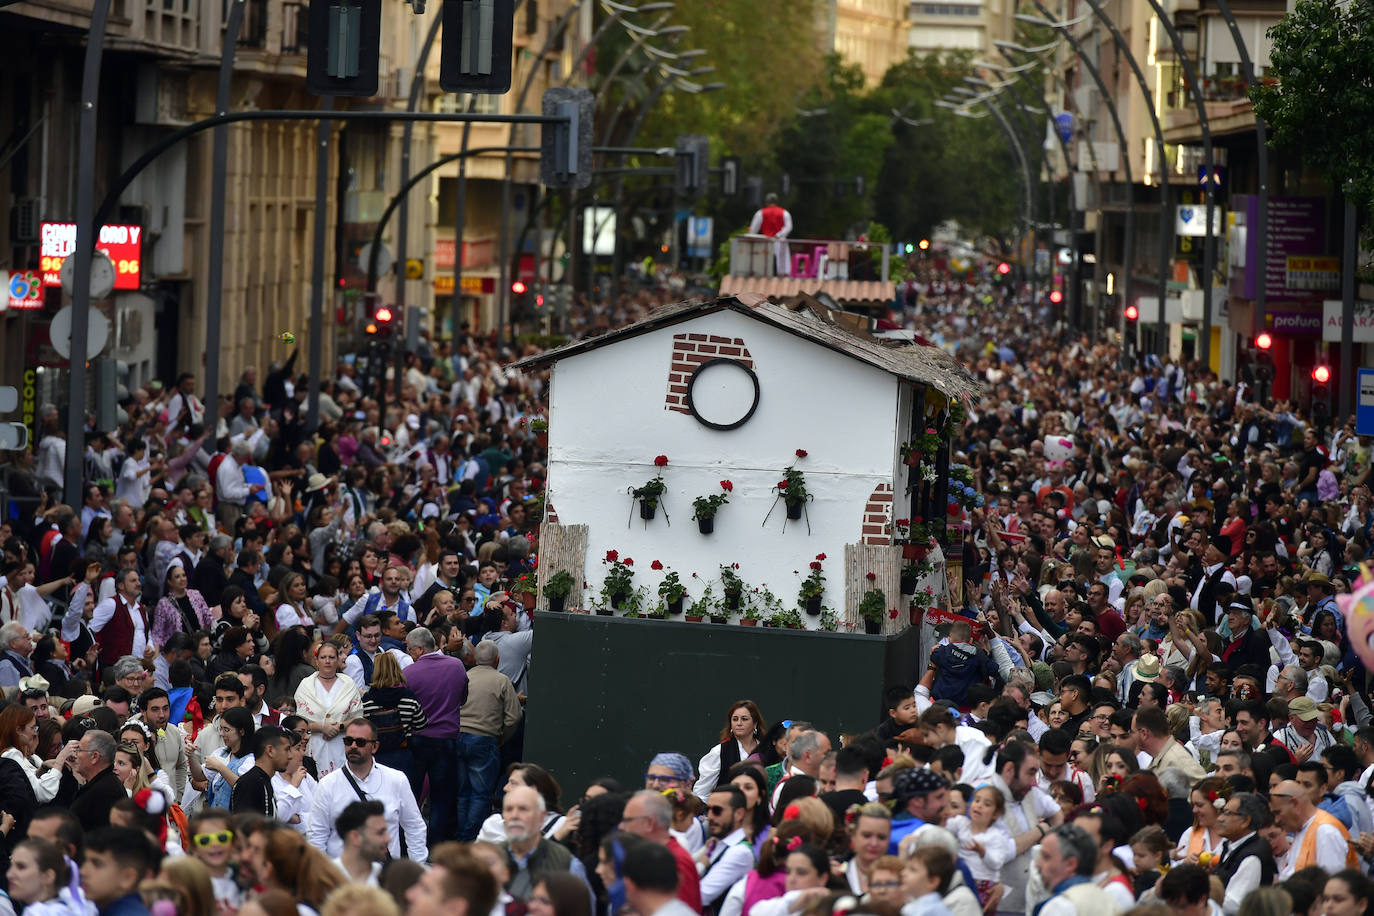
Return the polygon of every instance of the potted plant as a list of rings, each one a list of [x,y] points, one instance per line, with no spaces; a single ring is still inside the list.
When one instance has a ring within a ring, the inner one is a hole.
[[[821,606],[822,598],[825,587],[825,579],[822,569],[822,563],[826,558],[826,554],[821,553],[816,555],[814,560],[810,564],[810,573],[803,579],[799,592],[798,603],[803,606],[808,614],[817,615],[821,613]]]
[[[670,609],[665,605],[663,601],[659,601],[655,605],[653,609],[644,614],[645,617],[651,619],[667,619]]]
[[[797,608],[790,608],[777,611],[769,619],[770,625],[774,627],[801,630],[807,629]]]
[[[872,588],[863,595],[858,608],[859,616],[863,618],[865,625],[865,632],[871,635],[880,633],[882,617],[886,610],[886,599],[883,590],[879,588]]]
[[[910,621],[913,626],[919,625],[925,610],[933,604],[934,597],[932,588],[928,587],[923,590],[915,592],[910,596],[909,607]]]
[[[692,504],[694,512],[692,519],[698,521],[699,531],[704,535],[713,533],[714,518],[719,509],[729,501],[729,495],[733,490],[733,483],[729,480],[721,480],[720,485],[723,492],[707,496],[700,496],[694,499]]]
[[[779,625],[774,621],[783,610],[782,602],[768,587],[754,588],[749,607],[756,611],[756,619],[761,619],[766,627],[775,627]]]
[[[677,614],[682,612],[686,587],[681,583],[678,573],[670,570],[658,587],[658,594],[667,609],[668,613]],[[661,570],[666,567],[655,559],[651,567],[656,570]]]
[[[532,610],[536,604],[538,591],[537,586],[537,574],[532,570],[521,574],[510,587],[510,593],[519,595],[523,607],[527,610]]]
[[[703,593],[699,598],[694,600],[686,610],[684,617],[685,622],[700,622],[708,615],[713,617],[717,616],[717,609],[712,596],[711,586],[707,585]],[[720,622],[724,621],[723,617]]]
[[[778,497],[784,501],[788,519],[796,520],[801,518],[805,503],[814,497],[807,491],[804,474],[796,468],[796,460],[784,469],[783,478],[774,488]],[[798,460],[805,458],[808,453],[803,449],[796,449],[795,454]]]
[[[571,573],[566,570],[559,570],[550,576],[543,590],[543,595],[548,601],[548,609],[553,612],[561,612],[565,610],[565,602],[572,589],[575,581]]]
[[[736,571],[740,568],[738,562],[727,565],[721,565],[720,570],[720,576],[723,588],[725,609],[732,611],[739,609],[745,584]]]
[[[667,489],[662,477],[662,468],[668,464],[668,459],[666,455],[659,455],[654,460],[654,464],[659,470],[657,474],[642,486],[628,488],[627,492],[639,503],[640,517],[646,521],[654,518],[662,495]]]
[[[912,594],[918,586],[920,579],[931,572],[932,566],[924,561],[907,561],[903,566],[900,573],[901,589],[901,594]]]
[[[753,627],[757,625],[764,615],[754,604],[750,603],[743,608],[739,622],[741,626]]]
[[[548,424],[547,419],[540,417],[535,417],[530,421],[529,426],[531,431],[534,435],[536,445],[540,448],[547,448],[548,444]]]
[[[617,551],[612,549],[607,551],[602,563],[609,567],[601,587],[602,606],[597,608],[597,613],[604,616],[609,616],[613,610],[624,607],[633,595],[633,559],[629,557],[620,558]]]
[[[819,629],[826,632],[837,632],[839,623],[837,614],[832,610],[826,609],[820,614]]]

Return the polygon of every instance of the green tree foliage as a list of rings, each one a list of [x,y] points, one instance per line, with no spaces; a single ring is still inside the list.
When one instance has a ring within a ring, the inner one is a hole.
[[[1349,0],[1348,4],[1331,0],[1299,0],[1291,13],[1269,29],[1271,72],[1278,82],[1251,87],[1256,113],[1269,124],[1271,145],[1299,150],[1306,161],[1339,186],[1352,183],[1354,198],[1367,210],[1374,204],[1374,66],[1374,1]]]

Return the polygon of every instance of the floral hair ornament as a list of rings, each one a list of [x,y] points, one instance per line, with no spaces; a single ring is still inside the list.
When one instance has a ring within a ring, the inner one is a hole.
[[[801,815],[801,811],[800,806],[794,803],[788,805],[784,810],[783,817],[783,821],[799,819]]]
[[[793,852],[800,848],[802,844],[802,839],[799,835],[791,837],[787,842],[786,846],[787,852]]]
[[[851,826],[858,818],[861,808],[859,804],[853,804],[847,809],[844,815],[844,821],[847,826]]]
[[[1142,813],[1147,813],[1149,805],[1148,799],[1144,797],[1136,797],[1137,804]]]

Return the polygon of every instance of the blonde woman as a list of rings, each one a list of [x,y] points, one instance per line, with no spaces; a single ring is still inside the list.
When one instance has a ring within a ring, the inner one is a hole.
[[[302,680],[296,692],[297,714],[307,720],[310,733],[310,755],[317,763],[319,779],[343,766],[346,761],[342,737],[343,724],[362,713],[361,694],[351,677],[340,676],[342,664],[338,648],[333,642],[325,641],[318,646],[315,656],[316,672]]]

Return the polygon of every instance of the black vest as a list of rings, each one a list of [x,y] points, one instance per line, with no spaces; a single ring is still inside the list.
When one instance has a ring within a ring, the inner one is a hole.
[[[1229,883],[1241,864],[1246,858],[1257,857],[1261,866],[1260,887],[1271,885],[1277,870],[1269,842],[1256,833],[1236,847],[1228,849],[1225,857],[1214,869],[1214,874],[1222,880],[1223,885]]]
[[[1220,583],[1229,569],[1224,560],[1222,566],[1214,573],[1209,576],[1205,576],[1202,587],[1198,594],[1198,611],[1203,614],[1209,626],[1214,625],[1218,620],[1215,594],[1216,588]]]
[[[732,736],[720,744],[720,774],[717,780],[718,785],[725,785],[729,769],[741,761],[738,742]]]

